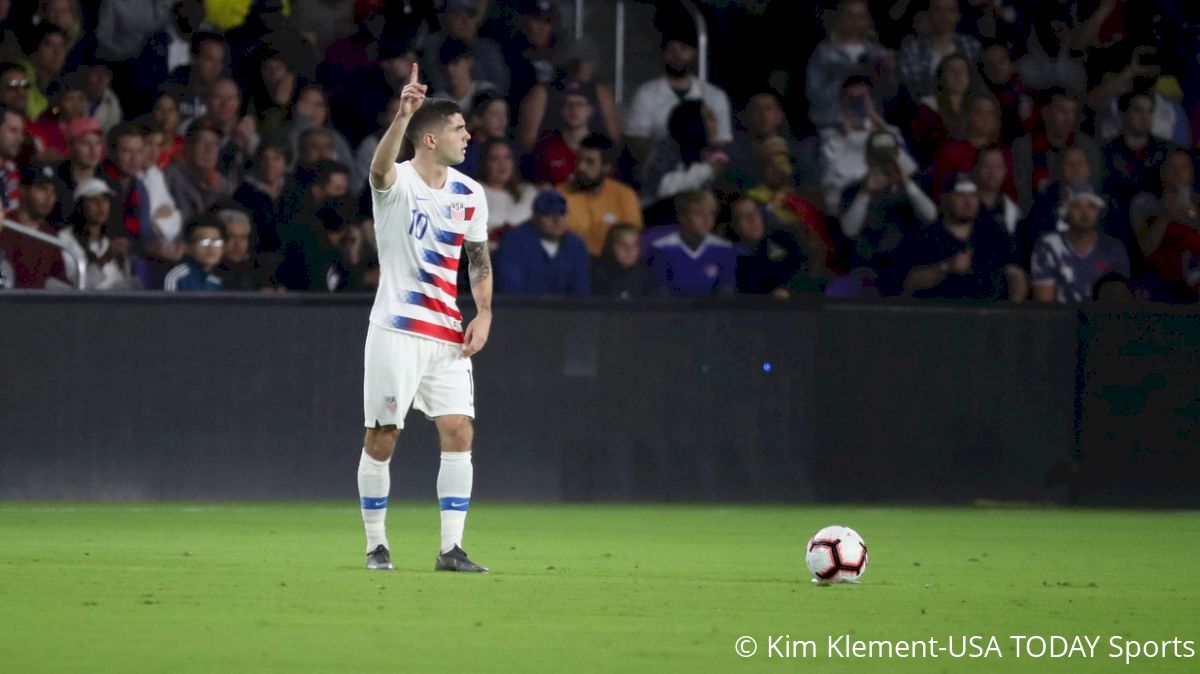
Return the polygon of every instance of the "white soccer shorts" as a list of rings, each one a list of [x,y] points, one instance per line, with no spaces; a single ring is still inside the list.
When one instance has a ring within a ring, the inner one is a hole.
[[[435,418],[446,415],[463,415],[474,418],[473,381],[471,359],[461,357],[461,345],[455,345],[383,328],[372,323],[369,327],[365,348],[364,397],[364,425],[369,428],[392,425],[402,429],[410,405],[423,412],[428,418]]]

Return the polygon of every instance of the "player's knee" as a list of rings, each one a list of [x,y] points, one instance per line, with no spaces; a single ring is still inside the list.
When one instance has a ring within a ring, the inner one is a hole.
[[[364,451],[372,458],[378,461],[386,461],[391,459],[400,430],[393,426],[389,427],[368,428],[364,440]]]
[[[470,419],[462,416],[461,420],[443,423],[440,428],[441,442],[443,451],[467,451],[471,450],[473,438],[473,427]]]

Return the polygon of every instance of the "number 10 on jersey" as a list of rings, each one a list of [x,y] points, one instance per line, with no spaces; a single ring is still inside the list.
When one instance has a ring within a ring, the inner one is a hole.
[[[430,220],[426,214],[416,209],[412,209],[412,218],[407,232],[419,240],[423,239],[429,227]]]

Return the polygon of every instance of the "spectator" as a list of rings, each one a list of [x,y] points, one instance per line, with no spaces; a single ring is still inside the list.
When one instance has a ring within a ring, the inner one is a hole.
[[[1067,224],[1067,232],[1048,232],[1037,242],[1032,259],[1033,297],[1040,302],[1067,304],[1085,301],[1092,297],[1094,283],[1106,274],[1116,272],[1128,278],[1130,274],[1129,258],[1121,242],[1098,231],[1100,214],[1105,205],[1105,201],[1093,192],[1079,191],[1068,198],[1061,214]]]
[[[111,228],[113,190],[104,180],[89,177],[74,190],[74,208],[67,220],[67,226],[59,233],[59,237],[75,257],[86,261],[85,288],[89,290],[132,290],[141,288],[141,282],[133,273],[129,239],[122,228]],[[71,262],[64,260],[67,280],[74,286],[78,281],[78,270]]]
[[[27,125],[27,132],[33,139],[36,152],[35,163],[41,165],[52,164],[62,161],[68,153],[65,130],[72,121],[87,116],[87,100],[82,90],[64,84],[51,98],[52,105],[35,121]]]
[[[173,0],[108,0],[100,3],[97,22],[98,58],[111,61],[130,59],[136,57],[143,47],[148,37],[169,21]]]
[[[241,100],[240,90],[234,79],[222,77],[211,87],[206,103],[206,112],[201,118],[207,126],[218,132],[219,144],[216,168],[232,185],[240,182],[247,163],[260,141],[255,119],[251,115],[240,116]],[[186,162],[186,137],[184,157]],[[187,125],[195,125],[195,120]]]
[[[995,301],[1003,299],[1021,303],[1028,294],[1028,280],[1017,264],[1016,248],[1003,232],[978,219],[980,202],[977,187],[968,174],[952,174],[942,195],[942,221],[906,239],[901,256],[909,270],[903,286],[905,291],[915,297],[961,301]]]
[[[476,57],[470,46],[466,42],[450,36],[443,41],[438,52],[438,61],[445,75],[445,87],[437,90],[434,96],[455,101],[463,112],[464,116],[469,117],[474,99],[478,94],[496,90],[495,85],[489,81],[477,79],[474,74],[474,64]]]
[[[1054,231],[1066,232],[1067,226],[1060,213],[1068,198],[1075,192],[1094,192],[1092,168],[1085,151],[1080,147],[1072,146],[1066,148],[1062,153],[1059,169],[1045,193],[1036,197],[1033,205],[1019,228],[1018,242],[1022,260],[1027,270],[1030,257],[1037,242],[1044,234]]]
[[[1020,136],[1035,130],[1039,115],[1033,96],[1033,90],[1025,85],[1016,67],[1012,62],[1007,44],[994,42],[985,48],[982,56],[981,69],[984,84],[998,102],[1001,119],[1001,136],[1007,144]]]
[[[255,55],[259,63],[258,73],[250,103],[250,109],[261,132],[267,134],[274,132],[286,124],[290,115],[294,115],[294,107],[298,100],[302,91],[308,85],[307,81],[296,73],[288,54],[270,44],[264,44],[256,51]]]
[[[87,97],[88,105],[88,114],[98,122],[106,133],[122,121],[124,114],[123,108],[120,100],[111,88],[113,80],[113,73],[107,65],[101,64],[83,64],[76,71],[77,75],[81,77],[83,90]]]
[[[150,37],[137,59],[136,78],[139,90],[145,103],[143,110],[157,95],[158,85],[166,81],[175,70],[188,65],[190,61],[191,37],[204,23],[206,16],[204,0],[176,0],[171,3],[170,18],[163,27]]]
[[[717,204],[712,194],[701,190],[691,190],[679,194],[675,199],[679,228],[677,232],[664,236],[653,243],[649,259],[650,273],[658,293],[679,296],[729,295],[736,291],[736,254],[731,243],[712,234],[716,218]]]
[[[23,36],[27,58],[24,63],[26,77],[29,82],[29,94],[27,112],[28,119],[35,120],[50,106],[49,98],[53,87],[57,86],[66,61],[67,51],[67,38],[65,32],[59,27],[49,23],[41,23],[29,29]]]
[[[867,0],[840,0],[834,16],[829,36],[818,44],[807,65],[805,85],[809,107],[809,118],[817,129],[838,124],[841,118],[838,90],[842,82],[852,75],[862,75],[874,78],[877,83],[894,77],[891,72],[895,66],[895,56],[872,37],[872,20]]]
[[[475,97],[473,101],[469,127],[471,141],[466,151],[464,162],[457,167],[459,171],[471,175],[478,174],[481,169],[482,156],[480,151],[485,141],[495,138],[511,142],[509,105],[506,99],[491,92],[485,92]],[[395,99],[398,105],[399,98]],[[358,152],[362,153],[362,147]]]
[[[261,253],[276,253],[280,247],[280,232],[284,228],[286,207],[284,202],[286,174],[290,149],[287,144],[277,140],[261,142],[256,152],[253,168],[233,195],[233,199],[248,211],[257,233],[257,248]]]
[[[1151,109],[1150,133],[1157,138],[1184,147],[1191,146],[1191,133],[1188,115],[1181,102],[1183,94],[1177,81],[1172,77],[1162,75],[1160,66],[1146,64],[1153,58],[1160,58],[1153,46],[1134,48],[1131,62],[1122,71],[1105,73],[1100,84],[1088,94],[1087,102],[1096,113],[1096,132],[1099,139],[1110,140],[1120,134],[1126,119],[1120,108],[1121,97],[1131,92],[1140,91],[1153,98]]]
[[[518,5],[520,14],[517,19],[518,33],[504,47],[505,60],[511,70],[510,100],[515,103],[524,99],[535,86],[552,84],[557,76],[557,62],[563,47],[556,33],[560,19],[558,8],[554,0],[522,0]]]
[[[58,164],[55,170],[55,174],[60,183],[59,203],[72,203],[75,190],[87,180],[101,177],[100,168],[104,152],[103,131],[100,125],[92,118],[85,116],[73,119],[65,129],[68,150],[66,159]]]
[[[562,98],[562,111],[563,127],[547,131],[531,150],[532,178],[535,183],[542,185],[556,185],[566,181],[575,170],[576,154],[579,149],[581,141],[591,133],[589,121],[592,114],[592,105],[582,91],[566,91]]]
[[[56,246],[0,225],[0,259],[6,259],[13,269],[14,287],[28,289],[62,286],[66,278],[62,254]],[[52,174],[32,167],[25,167],[21,173],[23,197],[19,206],[11,217],[17,222],[52,237],[58,235],[58,228],[47,219],[56,211],[57,195]]]
[[[518,137],[527,143],[535,142],[545,130],[562,128],[562,98],[570,93],[581,94],[587,98],[592,110],[589,127],[598,130],[605,130],[617,143],[623,134],[612,87],[596,80],[596,63],[598,55],[593,45],[585,39],[576,42],[565,51],[563,65],[558,71],[558,77],[548,84],[537,84],[522,98],[510,97],[518,113]]]
[[[1013,199],[1003,191],[1008,181],[1008,169],[1006,157],[1002,149],[995,147],[980,151],[974,171],[974,180],[978,186],[980,202],[980,222],[986,222],[991,226],[1007,234],[1015,246],[1018,240],[1018,231],[1022,217],[1020,210]]]
[[[325,82],[330,94],[330,104],[332,115],[342,121],[348,130],[350,140],[361,139],[377,128],[377,111],[385,109],[389,101],[400,96],[400,92],[408,81],[413,67],[418,59],[418,35],[416,31],[408,31],[398,35],[385,32],[378,42],[378,60],[357,75],[347,77],[345,82]],[[427,67],[421,67],[421,74],[428,77]]]
[[[323,90],[317,85],[306,85],[301,91],[291,112],[291,123],[289,135],[294,153],[298,154],[301,135],[308,129],[313,128],[324,129],[333,143],[333,159],[351,168],[351,189],[356,192],[362,188],[367,175],[358,171],[355,156],[345,136],[332,127],[329,112],[329,106]]]
[[[329,273],[332,261],[332,241],[329,234],[344,229],[347,219],[345,198],[349,192],[349,167],[331,160],[318,160],[310,166],[311,179],[305,183],[299,200],[291,215],[284,219],[284,229],[280,231],[282,260],[276,271],[275,283],[290,290],[327,291],[336,289],[340,284],[331,287]]]
[[[1122,114],[1122,133],[1104,146],[1104,193],[1126,207],[1135,196],[1143,192],[1158,192],[1160,188],[1158,181],[1162,167],[1172,146],[1151,134],[1151,130],[1155,107],[1155,99],[1150,92],[1132,92],[1120,96],[1118,106]]]
[[[596,296],[618,297],[622,299],[630,299],[649,295],[653,287],[648,268],[641,260],[639,238],[640,227],[626,223],[617,223],[607,229],[602,255],[592,265],[591,287]]]
[[[967,122],[965,135],[948,139],[939,147],[934,161],[933,184],[941,185],[951,172],[970,172],[977,165],[979,153],[986,149],[998,149],[1004,157],[1006,168],[1006,180],[1003,191],[1015,200],[1017,195],[1013,171],[1011,151],[1003,141],[1001,131],[1002,127],[1001,114],[997,101],[988,94],[978,94],[967,103]]]
[[[936,221],[938,216],[937,206],[899,167],[898,159],[899,143],[890,133],[881,131],[873,133],[867,147],[866,162],[868,169],[863,180],[848,188],[843,195],[840,222],[843,236],[854,245],[849,259],[851,267],[870,270],[877,279],[876,285],[883,295],[900,295],[905,268],[901,270],[899,256],[902,243],[915,233]]]
[[[153,243],[147,244],[150,251],[150,257],[174,264],[180,261],[185,251],[182,240],[182,218],[166,182],[166,177],[162,169],[158,167],[157,160],[161,153],[163,134],[149,127],[143,127],[143,151],[141,169],[138,173],[138,178],[145,187],[148,198],[148,206],[155,234]]]
[[[960,0],[929,0],[929,31],[924,35],[910,37],[901,44],[899,59],[899,68],[902,82],[914,98],[933,94],[937,87],[936,72],[943,58],[955,52],[961,53],[969,64],[977,63],[982,50],[980,42],[976,38],[956,32],[960,17]]]
[[[6,108],[15,112],[20,115],[23,121],[28,119],[28,111],[30,107],[30,91],[31,85],[24,68],[15,62],[0,63],[0,101]]]
[[[221,262],[216,268],[217,275],[221,278],[221,287],[226,290],[241,291],[258,291],[268,286],[271,275],[268,269],[264,268],[259,256],[253,254],[253,226],[248,213],[238,208],[223,208],[215,213],[223,225],[225,234]]]
[[[188,120],[203,116],[207,110],[207,102],[211,88],[226,71],[228,64],[228,45],[221,35],[209,32],[197,32],[192,35],[189,65],[175,69],[161,90],[172,95],[178,103],[180,114],[183,119]]]
[[[567,224],[569,229],[583,239],[590,255],[597,256],[602,252],[609,228],[619,223],[641,229],[643,225],[642,214],[637,196],[633,189],[611,177],[615,158],[615,149],[611,140],[602,133],[592,133],[581,141],[574,172],[569,180],[557,187],[567,201]]]
[[[349,291],[373,291],[379,284],[379,265],[376,253],[364,236],[363,229],[359,224],[342,220],[340,227],[327,229],[325,244],[329,252],[328,266],[326,273],[327,288],[330,292]]]
[[[217,216],[209,214],[201,214],[188,222],[186,232],[188,243],[188,257],[168,272],[164,282],[164,290],[171,292],[212,292],[222,290],[223,282],[217,271],[225,244],[223,224]]]
[[[725,152],[712,146],[718,124],[716,117],[702,100],[685,100],[676,106],[669,118],[670,136],[653,153],[643,168],[643,204],[669,198],[684,191],[709,188],[728,165],[729,157]]]
[[[189,128],[185,136],[184,160],[168,167],[166,171],[166,181],[183,221],[187,222],[206,211],[219,200],[231,195],[232,190],[228,179],[217,170],[220,151],[221,133],[218,127],[207,121],[198,121]]]
[[[758,183],[746,192],[746,196],[763,206],[770,217],[772,224],[789,229],[801,238],[812,251],[813,264],[819,269],[833,262],[834,242],[826,225],[824,217],[816,205],[796,192],[792,178],[794,172],[786,141],[779,137],[762,142],[761,149],[762,160]],[[898,147],[895,139],[887,135],[892,140],[891,151]],[[894,153],[889,150],[888,157],[894,164]]]
[[[510,74],[500,47],[490,40],[478,37],[478,30],[483,14],[478,0],[446,0],[441,21],[444,30],[431,38],[426,46],[424,62],[432,67],[422,69],[429,79],[431,91],[445,91],[451,87],[446,72],[438,66],[438,56],[444,42],[451,37],[467,44],[474,57],[472,68],[473,79],[492,84],[500,93],[507,93],[510,85]]]
[[[1136,197],[1131,208],[1131,220],[1140,251],[1153,268],[1158,278],[1156,299],[1176,303],[1191,303],[1196,302],[1200,288],[1200,195],[1196,190],[1195,167],[1190,156],[1182,150],[1174,150],[1168,156],[1161,170],[1162,196],[1146,193]]]
[[[505,236],[501,244],[496,265],[496,280],[498,293],[534,295],[589,295],[591,291],[587,251],[582,239],[566,229],[567,202],[562,195],[552,190],[543,190],[534,200],[532,219]]]
[[[102,165],[101,171],[115,191],[119,218],[124,231],[136,242],[143,244],[154,240],[153,222],[149,208],[149,196],[145,186],[138,176],[142,165],[144,150],[144,140],[141,130],[133,124],[123,122],[109,131],[109,157]],[[144,279],[148,288],[156,288],[161,285],[161,277]],[[140,244],[135,253],[141,252]]]
[[[744,294],[769,295],[779,298],[787,298],[796,292],[819,289],[815,277],[824,266],[824,249],[810,250],[792,231],[782,228],[767,229],[762,208],[755,200],[742,197],[731,205],[731,228],[737,237],[738,253],[736,264],[737,290]]]
[[[183,135],[180,131],[182,122],[177,101],[169,95],[163,94],[156,99],[152,107],[151,114],[155,127],[161,130],[167,138],[157,163],[164,170],[173,161],[182,160],[184,142]]]
[[[732,131],[730,105],[725,92],[711,83],[701,81],[694,73],[698,52],[696,46],[697,40],[693,29],[664,34],[661,45],[663,55],[665,74],[640,85],[635,92],[626,117],[626,136],[634,157],[640,160],[646,159],[650,151],[669,137],[671,116],[679,101],[702,101],[712,114],[715,126],[711,139],[713,145],[726,145],[732,141]]]
[[[757,178],[762,162],[761,144],[769,138],[782,138],[788,143],[788,156],[797,157],[799,152],[798,145],[787,128],[785,115],[781,99],[775,91],[767,90],[752,95],[740,117],[745,129],[735,131],[733,141],[729,149],[730,164],[727,176],[730,183],[737,189],[748,189]]]
[[[936,71],[937,93],[920,97],[915,118],[910,129],[912,148],[919,162],[923,164],[930,163],[941,144],[952,138],[964,138],[968,135],[969,113],[968,105],[973,95],[973,78],[974,66],[961,53],[955,52],[943,58]]]
[[[853,75],[842,84],[841,104],[842,114],[840,124],[820,130],[820,151],[824,174],[822,185],[825,213],[834,212],[846,187],[863,179],[867,172],[865,160],[868,141],[874,130],[887,130],[896,140],[901,138],[900,130],[888,123],[878,114],[873,99],[870,79]],[[917,165],[902,144],[897,151],[897,160],[902,176],[909,177],[916,171]]]
[[[21,188],[19,168],[16,161],[20,152],[24,137],[25,121],[24,114],[16,109],[0,105],[0,176],[3,204],[3,211],[5,215],[15,212],[20,203]]]
[[[482,158],[481,182],[488,207],[489,246],[494,252],[503,236],[532,217],[537,190],[532,184],[524,181],[516,168],[512,147],[506,140],[493,138],[483,143],[481,152]]]
[[[1087,157],[1093,182],[1097,181],[1102,171],[1102,160],[1099,148],[1093,139],[1077,131],[1079,119],[1079,105],[1076,99],[1060,87],[1047,92],[1048,103],[1045,110],[1042,130],[1017,138],[1012,148],[1015,177],[1019,204],[1024,212],[1029,210],[1036,196],[1044,194],[1053,181],[1053,176],[1059,174],[1063,151],[1070,146],[1079,146]]]

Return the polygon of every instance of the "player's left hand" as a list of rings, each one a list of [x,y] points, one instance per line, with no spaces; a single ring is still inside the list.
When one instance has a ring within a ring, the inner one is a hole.
[[[468,325],[465,332],[462,353],[462,358],[468,358],[481,351],[489,337],[492,315],[489,311],[479,313]]]

